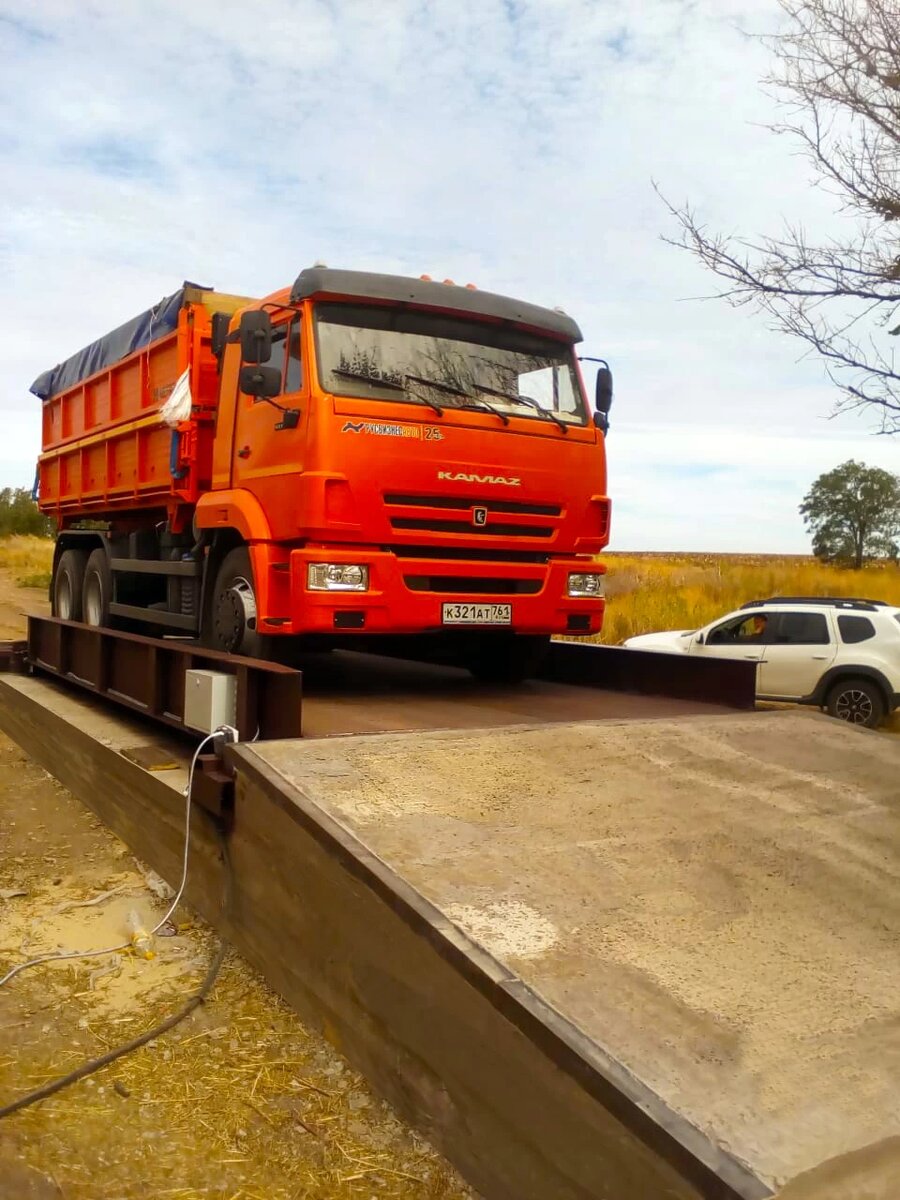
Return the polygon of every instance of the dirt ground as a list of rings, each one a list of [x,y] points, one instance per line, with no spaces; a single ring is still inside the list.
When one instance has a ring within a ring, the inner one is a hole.
[[[17,585],[9,572],[0,568],[0,640],[16,639],[23,638],[25,634],[25,613],[49,614],[50,608],[46,589],[24,588]]]
[[[173,1032],[57,1095],[0,1122],[0,1200],[139,1200],[195,1200],[368,1200],[397,1197],[419,1200],[465,1200],[473,1195],[428,1144],[401,1124],[322,1038],[307,1028],[242,959],[230,951],[209,999]],[[49,950],[109,947],[128,940],[132,921],[151,927],[167,909],[165,886],[60,785],[0,735],[0,977],[11,965]],[[153,958],[117,951],[98,958],[41,966],[20,974],[0,990],[0,1106],[129,1039],[178,1009],[197,988],[218,945],[215,933],[181,909],[153,941]],[[0,577],[0,638],[23,636],[22,612],[46,606],[45,595]]]

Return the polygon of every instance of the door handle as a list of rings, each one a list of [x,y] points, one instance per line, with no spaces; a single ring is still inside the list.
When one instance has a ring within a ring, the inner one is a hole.
[[[815,660],[827,661],[829,657],[828,655],[814,655],[811,657]]]
[[[247,444],[237,451],[237,456],[243,459],[249,458],[251,452],[250,448]]]

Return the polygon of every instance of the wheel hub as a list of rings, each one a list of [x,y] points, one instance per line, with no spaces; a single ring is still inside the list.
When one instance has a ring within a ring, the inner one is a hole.
[[[851,689],[840,694],[835,705],[836,716],[850,723],[863,724],[872,718],[873,708],[870,697],[860,690]]]
[[[216,601],[214,628],[216,640],[223,649],[230,653],[239,653],[242,648],[246,635],[255,631],[257,623],[257,607],[251,584],[245,578],[237,578],[219,594]]]

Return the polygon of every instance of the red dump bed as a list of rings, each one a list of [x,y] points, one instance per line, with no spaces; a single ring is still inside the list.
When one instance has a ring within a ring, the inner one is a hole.
[[[173,502],[192,503],[210,484],[213,433],[218,387],[217,363],[211,348],[211,319],[214,312],[233,312],[249,300],[187,285],[167,302],[169,320],[154,323],[155,311],[141,316],[41,377],[31,389],[43,397],[42,452],[39,461],[39,505],[44,512],[71,518],[132,510],[164,508]],[[184,370],[189,370],[192,409],[190,418],[173,429],[164,423],[159,412]]]

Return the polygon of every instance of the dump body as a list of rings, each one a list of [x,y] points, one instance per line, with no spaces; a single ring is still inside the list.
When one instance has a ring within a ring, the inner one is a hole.
[[[302,272],[295,285],[258,302],[190,286],[45,375],[33,386],[44,402],[43,449],[39,465],[40,504],[62,527],[53,582],[66,577],[62,597],[83,591],[84,603],[55,614],[99,624],[118,617],[208,634],[220,649],[258,655],[265,637],[448,633],[482,661],[484,638],[545,637],[553,633],[596,633],[603,619],[602,568],[594,560],[609,538],[603,422],[589,413],[574,347],[581,335],[573,320],[559,312],[466,288],[364,273],[315,269]],[[159,410],[186,379],[191,389],[186,417],[170,429]],[[256,366],[245,335],[248,322],[265,325],[265,355]],[[108,550],[109,578],[85,563],[93,547]],[[89,534],[76,527],[85,519],[109,521],[109,531]]]
[[[118,511],[158,510],[174,504],[192,505],[210,487],[214,420],[218,397],[218,365],[210,346],[212,312],[233,312],[249,300],[187,285],[150,312],[120,328],[36,380],[33,390],[43,392],[42,443],[38,480],[41,509],[63,520],[110,515]],[[160,409],[183,372],[187,369],[193,405],[190,418],[171,430],[160,418]]]

